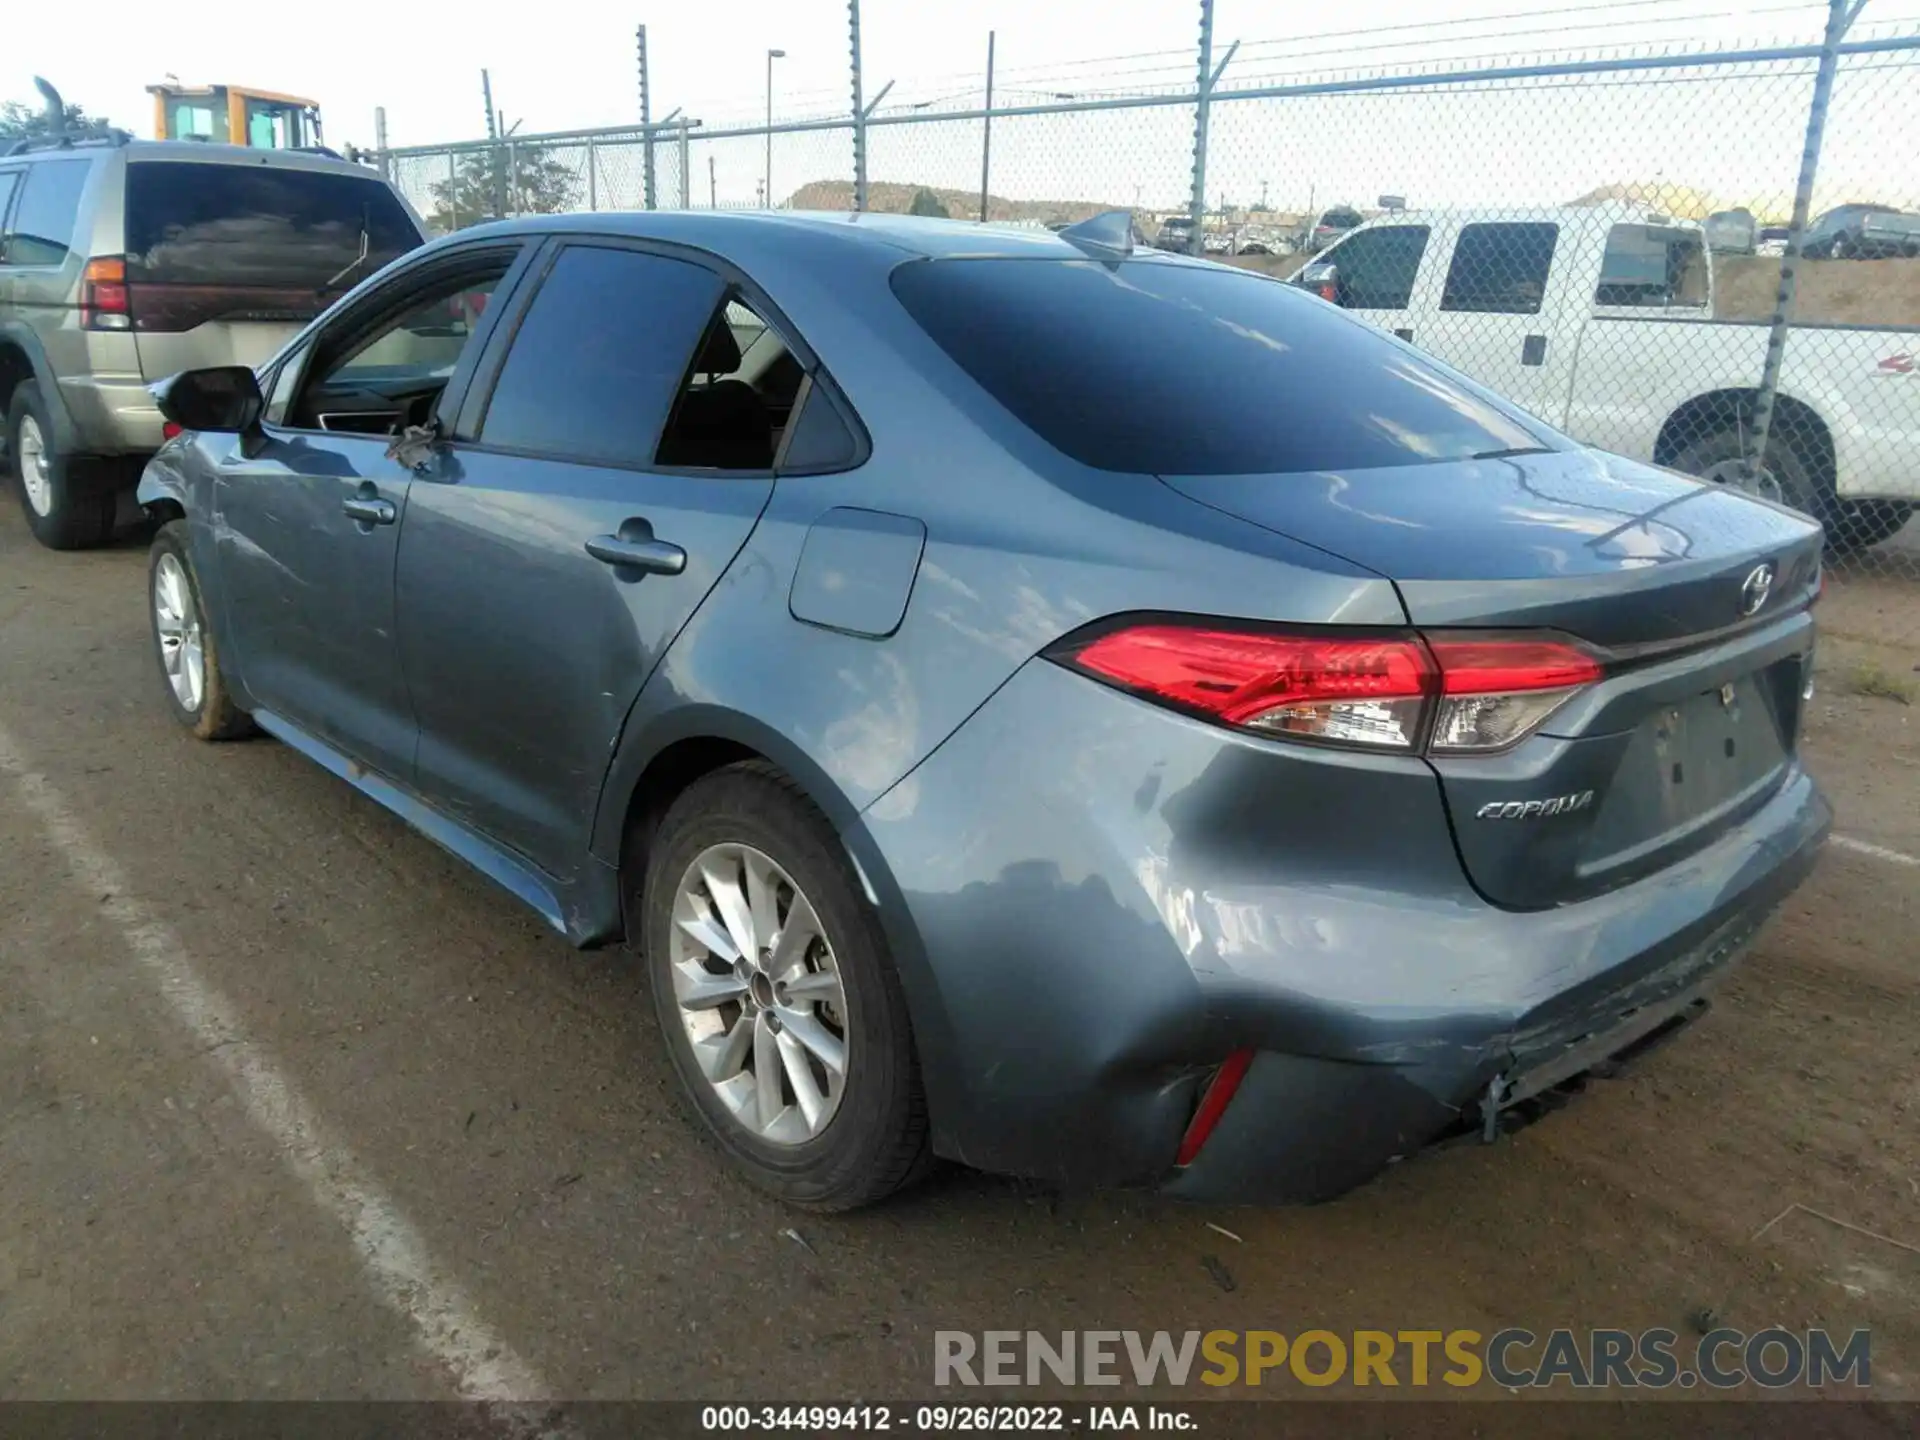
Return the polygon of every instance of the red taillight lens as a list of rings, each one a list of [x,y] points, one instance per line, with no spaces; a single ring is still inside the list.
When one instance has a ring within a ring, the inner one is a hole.
[[[1175,1166],[1184,1167],[1191,1164],[1217,1126],[1247,1073],[1254,1053],[1252,1049],[1241,1049],[1231,1053],[1214,1074],[1203,1093],[1176,1153]]]
[[[1123,687],[1237,726],[1339,742],[1410,748],[1416,743],[1419,717],[1431,685],[1429,657],[1417,640],[1291,635],[1149,624],[1112,631],[1078,650],[1071,659],[1077,667]]]
[[[1592,655],[1564,641],[1478,637],[1430,637],[1428,642],[1441,673],[1441,692],[1429,745],[1434,752],[1470,752],[1502,749],[1535,730],[1577,690],[1601,679],[1604,670]]]
[[[1154,622],[1120,627],[1053,652],[1053,658],[1123,689],[1241,728],[1313,741],[1412,751],[1424,745],[1438,753],[1502,750],[1533,731],[1574,692],[1604,676],[1599,659],[1571,641],[1542,637],[1371,635],[1230,630],[1198,623]]]
[[[84,269],[80,307],[82,327],[97,330],[128,330],[132,328],[129,293],[126,281],[124,260],[119,257],[101,257],[89,261]]]
[[[171,421],[163,422],[162,429],[163,440],[170,440],[184,433],[183,427]]]

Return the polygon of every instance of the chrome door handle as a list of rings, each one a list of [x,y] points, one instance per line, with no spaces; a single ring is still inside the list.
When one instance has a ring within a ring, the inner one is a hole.
[[[393,502],[376,496],[356,495],[345,499],[341,505],[344,513],[358,522],[371,525],[389,525],[394,523],[397,517],[397,510]]]
[[[685,549],[671,543],[650,538],[624,538],[618,535],[602,535],[585,541],[585,550],[592,557],[610,565],[666,575],[678,575],[684,571],[687,558]]]

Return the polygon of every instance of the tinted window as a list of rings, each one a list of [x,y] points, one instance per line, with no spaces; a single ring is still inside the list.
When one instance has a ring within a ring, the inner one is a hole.
[[[1348,309],[1402,309],[1408,304],[1430,232],[1426,226],[1392,226],[1365,231],[1348,238],[1322,257],[1337,267],[1336,303]]]
[[[1540,311],[1559,229],[1551,223],[1480,223],[1463,226],[1457,242],[1442,295],[1441,310],[1530,314]]]
[[[346,289],[422,241],[419,232],[394,193],[377,178],[264,166],[134,160],[127,165],[126,254],[128,280],[135,283]]]
[[[91,166],[84,160],[42,162],[27,169],[6,244],[6,263],[19,266],[55,266],[64,263],[73,244],[80,200]]]
[[[691,263],[630,251],[574,245],[562,253],[539,290],[515,338],[484,418],[480,439],[487,444],[589,461],[644,465],[650,462],[668,413],[724,289],[718,276]]]
[[[1704,307],[1708,299],[1708,272],[1701,234],[1692,231],[1624,223],[1611,228],[1595,299],[1602,306]]]
[[[1143,260],[1116,266],[1089,261],[949,260],[910,262],[893,271],[893,289],[912,316],[983,388],[1043,439],[1082,463],[1113,471],[1203,474],[1311,471],[1401,465],[1553,443],[1553,438],[1371,329],[1287,285],[1242,273]]]
[[[792,433],[782,459],[783,471],[830,471],[848,468],[858,461],[860,449],[858,441],[828,395],[816,384],[809,390],[797,420],[792,422]]]

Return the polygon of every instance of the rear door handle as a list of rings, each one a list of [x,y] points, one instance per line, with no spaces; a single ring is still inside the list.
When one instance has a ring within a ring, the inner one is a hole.
[[[684,571],[687,558],[685,550],[679,546],[647,536],[603,535],[585,541],[585,551],[594,558],[612,566],[666,575],[678,575]],[[623,531],[632,527],[630,521]]]
[[[398,508],[392,502],[376,495],[358,494],[343,499],[342,508],[344,513],[358,522],[368,525],[389,525],[395,523]]]
[[[1548,343],[1547,336],[1539,334],[1524,335],[1520,362],[1524,366],[1544,366]]]

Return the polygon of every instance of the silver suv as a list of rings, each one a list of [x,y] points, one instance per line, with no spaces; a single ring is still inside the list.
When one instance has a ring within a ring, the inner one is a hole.
[[[17,143],[0,157],[0,406],[8,464],[30,526],[41,543],[63,550],[106,542],[147,458],[164,439],[163,420],[145,386],[180,371],[217,365],[260,364],[342,292],[423,239],[418,217],[378,174],[326,153],[262,150],[188,142],[139,142],[117,132],[107,136]]]

